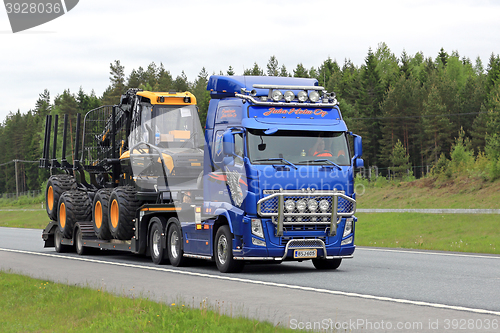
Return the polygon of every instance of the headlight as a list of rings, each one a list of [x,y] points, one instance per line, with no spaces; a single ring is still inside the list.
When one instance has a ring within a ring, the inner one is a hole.
[[[297,95],[298,101],[301,102],[305,102],[307,100],[308,96],[306,91],[299,91]]]
[[[259,237],[264,238],[264,234],[261,221],[260,219],[251,219],[251,226],[252,234],[253,234]]]
[[[280,101],[283,97],[283,93],[279,90],[273,90],[272,93],[271,98],[276,102]]]
[[[318,207],[318,202],[314,199],[310,199],[308,202],[308,209],[312,212],[316,211]]]
[[[316,91],[311,91],[309,94],[309,98],[311,101],[312,102],[317,102],[319,100],[320,96],[318,92]]]
[[[297,210],[301,213],[302,213],[306,210],[307,206],[306,200],[302,199],[298,201],[297,200],[296,208],[297,206]]]
[[[351,233],[352,233],[353,221],[353,219],[351,218],[350,218],[346,219],[343,235],[343,237],[345,237]]]
[[[295,208],[295,202],[292,200],[290,199],[285,202],[285,208],[288,212],[292,212]]]
[[[291,102],[295,97],[294,93],[293,92],[289,90],[284,93],[284,98],[286,102]]]
[[[328,211],[330,205],[328,201],[328,200],[325,199],[320,201],[319,206],[321,210],[321,211],[326,212]]]

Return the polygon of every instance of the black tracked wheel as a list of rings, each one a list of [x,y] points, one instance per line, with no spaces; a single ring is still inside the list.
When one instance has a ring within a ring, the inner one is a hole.
[[[48,215],[51,220],[56,221],[57,219],[58,205],[60,197],[63,193],[67,191],[76,189],[76,183],[74,177],[66,174],[62,174],[60,175],[54,175],[49,178],[46,189],[45,193],[46,203],[46,210]]]

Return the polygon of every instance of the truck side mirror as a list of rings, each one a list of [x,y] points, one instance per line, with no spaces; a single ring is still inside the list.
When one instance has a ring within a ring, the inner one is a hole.
[[[352,133],[348,133],[353,136],[354,146],[354,156],[352,160],[353,166],[356,168],[360,168],[364,167],[364,160],[361,158],[362,154],[362,137]]]
[[[224,132],[223,137],[223,150],[224,154],[230,156],[234,156],[235,154],[235,141],[234,136],[230,128]]]
[[[354,138],[354,151],[355,157],[361,157],[362,155],[362,137],[355,135]]]

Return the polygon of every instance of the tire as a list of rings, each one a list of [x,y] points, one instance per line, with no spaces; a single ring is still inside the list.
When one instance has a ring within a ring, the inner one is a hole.
[[[323,259],[315,258],[317,259],[312,259],[313,264],[316,269],[321,270],[332,270],[337,269],[340,265],[342,261],[342,259],[341,258],[335,259]]]
[[[77,254],[82,255],[84,255],[88,253],[89,252],[88,249],[83,246],[83,237],[82,232],[80,228],[77,228],[76,231],[75,238],[74,236],[74,241],[75,247]]]
[[[81,221],[91,221],[92,211],[90,200],[86,192],[78,190],[71,190],[63,193],[59,200],[58,209],[58,226],[64,238],[71,238],[73,234],[73,229],[76,222]]]
[[[58,205],[60,197],[63,193],[67,191],[76,189],[76,183],[74,177],[69,175],[61,174],[63,175],[54,175],[49,178],[46,189],[45,193],[46,205],[46,209],[48,216],[51,220],[56,221],[57,219]]]
[[[168,220],[167,226],[169,225],[168,229],[167,242],[167,250],[169,259],[171,264],[176,267],[181,267],[186,265],[190,261],[183,256],[183,243],[182,232],[180,227],[180,223],[178,219],[173,217]]]
[[[232,273],[241,272],[244,267],[244,261],[235,260],[233,257],[232,246],[232,238],[233,238],[228,225],[222,225],[217,231],[214,244],[214,254],[216,265],[220,272],[225,273]]]
[[[154,216],[151,220],[151,224],[148,241],[150,253],[153,263],[158,264],[156,265],[168,263],[168,251],[163,246],[162,237],[164,234],[163,224],[160,218]]]
[[[121,187],[116,187],[110,195],[108,212],[109,216],[108,221],[109,229],[113,238],[121,240],[130,240],[134,235],[134,220],[137,209],[140,207],[140,203],[136,198],[136,192],[134,188],[130,186],[125,186]]]
[[[54,235],[54,243],[55,251],[58,253],[64,253],[72,251],[72,246],[65,245],[61,244],[61,241],[63,237],[62,232],[58,229],[60,228],[56,228]]]
[[[108,240],[112,238],[111,232],[110,232],[108,219],[109,213],[109,201],[112,190],[110,189],[100,189],[95,195],[92,207],[92,217],[93,227],[96,234],[98,238],[104,240]]]

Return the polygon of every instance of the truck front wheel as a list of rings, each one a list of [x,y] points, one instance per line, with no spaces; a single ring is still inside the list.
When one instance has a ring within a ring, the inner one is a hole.
[[[318,259],[312,259],[313,264],[316,269],[321,270],[332,270],[337,269],[340,265],[342,261],[342,259],[341,258],[335,259],[322,259],[316,258]]]
[[[220,272],[225,273],[230,273],[241,272],[244,267],[244,261],[234,260],[232,249],[232,236],[228,224],[220,227],[217,231],[214,244],[214,254],[216,265]]]

